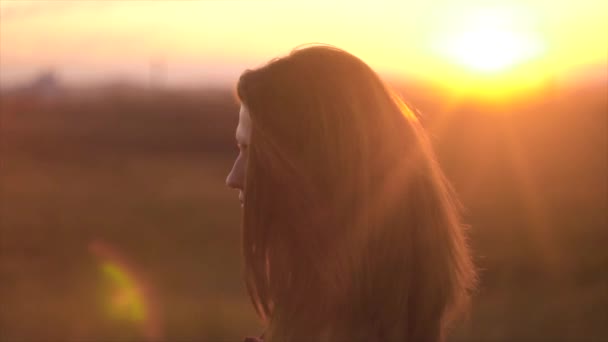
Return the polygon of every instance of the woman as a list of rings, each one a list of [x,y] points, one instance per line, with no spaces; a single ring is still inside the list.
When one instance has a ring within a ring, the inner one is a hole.
[[[461,225],[456,201],[417,119],[371,68],[355,56],[337,48],[323,45],[295,49],[287,57],[275,59],[259,69],[247,70],[239,79],[237,90],[241,105],[236,137],[240,152],[227,180],[228,186],[238,190],[244,214],[242,236],[246,286],[254,307],[266,326],[264,342],[320,341],[442,341],[448,326],[466,304],[475,279],[475,274]]]

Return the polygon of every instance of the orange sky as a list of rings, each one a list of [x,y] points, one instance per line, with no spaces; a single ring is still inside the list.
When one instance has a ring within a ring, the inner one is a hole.
[[[151,62],[164,60],[167,84],[206,84],[220,81],[232,83],[242,69],[257,65],[302,43],[321,42],[337,45],[359,56],[382,73],[413,76],[454,88],[490,91],[503,91],[536,85],[550,79],[561,78],[584,67],[605,63],[608,59],[608,1],[582,0],[574,2],[540,0],[514,1],[437,0],[433,1],[391,1],[382,3],[375,1],[274,1],[270,0],[144,1],[124,1],[0,0],[0,81],[2,85],[20,83],[44,68],[54,68],[69,82],[87,82],[119,78],[148,81]]]

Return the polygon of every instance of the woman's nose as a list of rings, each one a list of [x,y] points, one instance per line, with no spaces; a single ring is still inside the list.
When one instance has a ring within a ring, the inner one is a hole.
[[[236,189],[236,183],[234,179],[233,171],[231,171],[228,175],[225,182],[226,182],[226,184],[229,188]]]
[[[243,190],[243,188],[242,184],[243,184],[242,180],[244,173],[238,168],[240,167],[239,163],[235,163],[235,164],[232,169],[228,175],[226,179],[226,185],[231,188],[234,189]]]

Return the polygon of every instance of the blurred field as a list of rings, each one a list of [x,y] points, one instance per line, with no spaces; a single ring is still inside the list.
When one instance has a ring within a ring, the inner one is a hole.
[[[101,261],[89,249],[91,243],[103,243],[125,256],[151,290],[146,317],[155,316],[162,341],[241,341],[244,335],[258,335],[261,331],[241,280],[239,209],[237,195],[223,185],[236,153],[233,138],[238,109],[230,91],[213,89],[181,91],[110,87],[106,89],[72,91],[46,96],[29,93],[4,93],[1,98],[0,163],[0,341],[120,341],[145,340],[145,320],[119,318],[104,309],[112,299],[100,269]],[[467,209],[464,220],[471,225],[471,242],[482,276],[471,317],[456,329],[453,341],[608,341],[608,300],[607,109],[606,87],[604,83],[563,89],[551,89],[536,97],[499,105],[451,100],[404,83],[399,88],[420,111],[423,123],[429,129],[440,160]]]

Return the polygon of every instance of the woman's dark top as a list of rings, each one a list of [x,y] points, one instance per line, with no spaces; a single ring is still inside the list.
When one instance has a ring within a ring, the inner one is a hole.
[[[245,337],[244,341],[242,342],[263,342],[263,339],[258,337]]]
[[[264,342],[263,338],[264,336],[264,334],[263,334],[259,337],[254,337],[250,336],[246,337],[245,338],[243,342]]]

